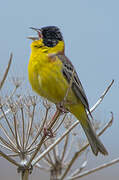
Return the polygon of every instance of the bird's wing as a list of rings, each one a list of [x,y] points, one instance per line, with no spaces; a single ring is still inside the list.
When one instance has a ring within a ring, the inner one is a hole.
[[[75,94],[77,97],[78,98],[79,98],[85,107],[89,112],[90,114],[89,105],[87,98],[85,94],[85,92],[81,83],[75,70],[74,67],[68,58],[63,54],[57,54],[59,55],[55,55],[62,61],[63,65],[63,67],[62,72],[65,78],[68,82],[69,83],[71,79],[73,80],[72,83],[72,89]]]

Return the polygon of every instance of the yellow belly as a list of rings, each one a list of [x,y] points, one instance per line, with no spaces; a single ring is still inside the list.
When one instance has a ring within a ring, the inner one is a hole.
[[[32,86],[33,90],[37,92],[40,96],[42,96],[47,99],[54,103],[58,103],[62,101],[64,98],[66,94],[67,90],[69,87],[69,85],[63,75],[61,71],[62,71],[62,64],[58,59],[58,61],[50,63],[44,64],[43,66],[39,65],[38,61],[35,62],[31,61],[30,62],[28,68],[29,76],[29,80]],[[69,91],[67,98],[67,102],[76,103],[77,101],[77,99],[74,94],[72,90]]]

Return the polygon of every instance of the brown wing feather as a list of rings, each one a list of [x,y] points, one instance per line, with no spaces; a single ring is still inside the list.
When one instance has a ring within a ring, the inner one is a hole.
[[[77,97],[78,98],[79,98],[84,105],[87,110],[89,111],[89,104],[87,98],[85,94],[85,92],[81,83],[75,70],[74,67],[70,61],[65,55],[60,54],[56,56],[58,56],[58,57],[62,62],[63,63],[63,67],[62,72],[67,81],[70,82],[70,81],[72,77],[72,73],[74,70],[74,76],[72,86],[72,88],[74,92]]]

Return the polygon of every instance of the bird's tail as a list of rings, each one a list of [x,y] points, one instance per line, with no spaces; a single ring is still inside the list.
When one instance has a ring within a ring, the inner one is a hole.
[[[74,105],[76,106],[70,106],[70,112],[74,114],[80,122],[80,124],[81,124],[88,139],[90,145],[93,152],[97,157],[98,153],[99,152],[104,155],[108,155],[108,153],[106,149],[99,139],[99,138],[96,134],[95,130],[94,130],[92,125],[89,119],[84,106],[82,105],[80,105],[80,113],[79,110],[79,105]]]
[[[87,126],[84,126],[81,122],[82,128],[83,128],[86,135],[88,139],[89,143],[91,146],[91,148],[93,152],[97,157],[98,153],[99,152],[104,155],[108,155],[108,153],[106,149],[102,143],[99,139],[94,130],[90,121],[89,122],[89,118],[86,123],[87,123]]]

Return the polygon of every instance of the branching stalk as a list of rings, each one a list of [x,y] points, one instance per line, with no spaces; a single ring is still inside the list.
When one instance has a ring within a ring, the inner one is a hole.
[[[10,57],[7,68],[6,68],[2,81],[0,83],[0,91],[1,89],[2,88],[5,81],[7,77],[11,64],[13,55],[12,54],[11,52]]]
[[[88,143],[83,147],[82,148],[82,149],[74,154],[74,155],[69,164],[64,172],[65,173],[61,176],[61,180],[63,180],[67,174],[74,163],[81,153],[83,153],[88,146],[89,146],[89,143]],[[100,132],[99,134],[98,132],[98,136],[102,135],[102,133],[104,133],[106,129],[110,127],[112,123],[113,119],[113,113],[111,119]]]
[[[73,180],[78,179],[93,173],[105,168],[106,168],[113,165],[117,163],[119,163],[119,158],[116,158],[116,159],[109,161],[111,162],[105,163],[104,164],[90,170],[84,171],[86,172],[80,173],[79,175],[72,177],[66,179],[70,180]]]

